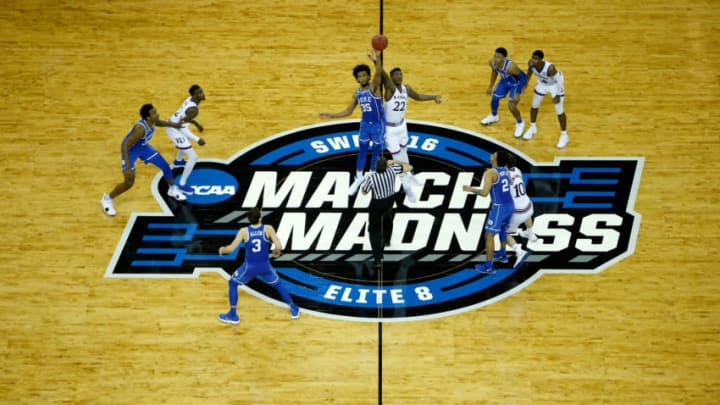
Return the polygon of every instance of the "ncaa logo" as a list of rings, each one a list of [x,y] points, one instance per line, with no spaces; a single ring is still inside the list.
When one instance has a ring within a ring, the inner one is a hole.
[[[357,121],[345,121],[305,127],[280,134],[246,148],[225,161],[200,161],[188,182],[196,192],[183,204],[166,197],[167,185],[156,176],[153,192],[165,207],[165,214],[133,214],[107,270],[106,277],[196,277],[201,271],[215,271],[228,278],[242,261],[244,248],[225,256],[217,256],[217,247],[229,243],[242,225],[247,225],[246,211],[255,206],[263,208],[263,222],[275,226],[285,252],[272,264],[304,312],[326,317],[362,321],[408,321],[444,316],[484,306],[519,291],[545,273],[597,273],[633,253],[641,216],[633,210],[644,160],[640,158],[574,158],[539,164],[523,154],[491,138],[459,128],[424,122],[408,122],[410,160],[418,178],[425,181],[415,203],[407,200],[402,192],[397,193],[390,244],[385,248],[382,271],[374,271],[367,227],[370,195],[348,196],[347,191],[353,180],[358,146]],[[540,239],[534,242],[519,239],[529,254],[498,266],[496,274],[479,274],[473,265],[484,260],[484,228],[490,206],[489,199],[462,191],[463,185],[478,185],[485,169],[490,166],[490,154],[504,148],[517,156],[516,166],[523,172],[527,192],[534,204],[534,230]],[[281,302],[274,289],[255,279],[244,287],[248,292],[276,303]]]
[[[187,195],[187,202],[191,204],[214,204],[219,203],[235,195],[238,187],[238,181],[231,175],[223,170],[199,168],[192,171],[186,182],[193,191],[193,194]],[[177,183],[180,176],[175,179]]]

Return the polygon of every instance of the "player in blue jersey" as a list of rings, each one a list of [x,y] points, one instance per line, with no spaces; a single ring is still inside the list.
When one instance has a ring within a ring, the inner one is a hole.
[[[518,105],[522,91],[526,85],[528,78],[527,74],[520,69],[513,61],[507,58],[507,49],[500,47],[495,50],[494,57],[490,59],[489,64],[492,70],[491,73],[490,84],[486,90],[487,96],[492,94],[491,105],[491,112],[488,116],[481,120],[481,125],[489,125],[499,121],[498,112],[499,104],[500,100],[508,96],[509,108],[516,120],[516,125],[514,136],[517,138],[523,136],[524,123]],[[498,76],[502,77],[493,93],[493,87]]]
[[[141,107],[140,112],[141,119],[137,121],[122,141],[120,148],[124,181],[117,184],[109,194],[104,194],[101,200],[101,204],[106,215],[112,216],[116,214],[113,203],[113,199],[130,189],[134,185],[135,175],[135,163],[137,159],[142,159],[145,164],[151,163],[161,169],[169,187],[167,195],[181,202],[187,199],[175,184],[172,170],[161,154],[149,143],[154,133],[156,126],[179,128],[183,125],[160,120],[156,109],[150,104],[146,104]]]
[[[218,251],[221,256],[232,252],[239,247],[240,243],[244,243],[245,249],[245,258],[243,263],[233,274],[229,280],[229,295],[230,311],[218,316],[219,320],[226,323],[239,324],[239,317],[236,310],[238,299],[238,288],[241,284],[245,284],[257,277],[274,287],[278,292],[282,300],[289,306],[292,318],[296,320],[299,316],[299,308],[293,301],[288,291],[284,286],[275,270],[271,265],[269,253],[270,243],[274,244],[272,257],[279,257],[282,251],[282,245],[273,227],[269,225],[262,224],[262,217],[260,208],[253,208],[248,211],[249,226],[241,228],[230,245],[220,247]]]
[[[511,192],[511,178],[507,167],[509,160],[509,153],[501,150],[491,155],[492,168],[486,170],[483,175],[482,188],[477,189],[467,185],[462,187],[464,191],[487,197],[489,194],[491,198],[491,206],[485,223],[485,241],[487,261],[476,265],[475,269],[480,272],[494,274],[493,259],[503,263],[508,263],[505,247],[507,239],[507,229],[514,210],[514,204]],[[494,249],[494,235],[499,235],[501,247],[496,256]]]
[[[363,180],[367,157],[367,153],[372,140],[372,151],[370,165],[371,171],[373,171],[384,147],[385,121],[382,98],[380,94],[380,88],[382,81],[383,69],[379,51],[375,51],[368,54],[369,58],[374,62],[376,70],[371,81],[371,71],[369,66],[364,64],[358,65],[353,69],[353,74],[360,87],[355,91],[349,104],[343,111],[336,113],[320,113],[320,117],[325,119],[346,117],[350,115],[359,103],[362,113],[359,135],[359,150],[356,162],[356,172],[355,179],[349,189],[348,194],[352,196],[356,194]]]

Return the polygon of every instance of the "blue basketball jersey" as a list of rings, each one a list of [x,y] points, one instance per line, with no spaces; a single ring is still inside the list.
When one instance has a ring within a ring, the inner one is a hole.
[[[510,75],[508,71],[509,66],[512,61],[506,57],[504,65],[501,67],[496,66],[495,62],[493,59],[493,64],[492,66],[493,70],[497,72],[501,77],[501,79],[507,79]]]
[[[497,182],[493,183],[490,189],[490,194],[493,204],[513,204],[514,206],[511,190],[511,180],[509,172],[506,167],[499,167],[495,168],[498,174]]]
[[[245,245],[245,260],[250,266],[257,265],[266,265],[269,261],[269,248],[270,244],[265,235],[264,223],[256,227],[249,226],[247,227],[249,238]]]
[[[381,97],[375,95],[370,89],[366,90],[362,90],[362,88],[358,88],[356,95],[357,101],[361,108],[362,114],[361,122],[373,125],[380,124],[384,125],[384,121],[383,102]]]
[[[145,134],[133,145],[129,145],[129,149],[136,147],[141,147],[149,145],[149,143],[153,135],[155,130],[155,126],[150,127],[144,119],[141,119],[135,123],[128,133],[124,138],[122,143],[124,144],[133,132],[135,125],[139,124],[143,126],[145,130]]]
[[[520,71],[520,74],[516,75],[511,74],[508,72],[509,66],[512,62],[510,59],[506,58],[503,66],[498,68],[493,60],[493,70],[497,72],[501,76],[501,80],[507,81],[510,86],[517,85],[523,85],[527,78],[527,76],[524,72]]]

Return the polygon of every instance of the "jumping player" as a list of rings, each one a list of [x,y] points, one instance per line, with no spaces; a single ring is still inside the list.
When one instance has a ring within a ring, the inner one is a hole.
[[[382,99],[379,94],[383,73],[383,69],[380,55],[382,51],[375,51],[368,54],[369,58],[375,63],[376,71],[371,81],[371,71],[369,66],[365,64],[356,65],[353,70],[353,74],[360,87],[355,91],[349,104],[343,111],[336,113],[320,113],[320,117],[326,119],[348,117],[359,103],[362,113],[359,134],[359,151],[357,156],[355,181],[351,184],[348,192],[351,196],[356,194],[363,180],[367,157],[367,153],[372,140],[372,152],[370,166],[372,172],[382,152],[385,133],[385,122]]]
[[[410,163],[407,151],[407,145],[409,140],[407,126],[405,119],[408,97],[418,101],[428,101],[432,100],[437,104],[443,102],[440,95],[427,95],[418,93],[409,85],[403,84],[403,72],[397,67],[392,69],[389,76],[384,75],[384,83],[386,83],[385,102],[384,108],[386,125],[385,143],[388,150],[392,155],[392,159],[399,162]],[[411,186],[424,184],[410,172],[399,175],[401,183],[409,201],[413,202],[417,201],[417,196]]]

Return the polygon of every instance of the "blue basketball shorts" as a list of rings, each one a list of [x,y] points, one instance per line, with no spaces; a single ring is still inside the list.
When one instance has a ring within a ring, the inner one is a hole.
[[[371,141],[375,144],[383,144],[385,136],[385,122],[369,123],[361,121],[359,134],[359,138],[360,142],[366,142]]]
[[[498,234],[503,230],[506,230],[509,224],[509,222],[514,212],[514,204],[497,204],[493,203],[487,217],[485,227],[485,233]]]
[[[130,148],[128,152],[130,162],[129,163],[131,170],[135,171],[135,163],[137,159],[142,159],[143,163],[147,164],[153,157],[159,154],[159,153],[153,146],[149,145],[142,145],[144,146]],[[125,170],[128,163],[122,159],[122,150],[121,153],[121,166],[123,171]]]

